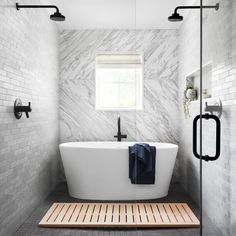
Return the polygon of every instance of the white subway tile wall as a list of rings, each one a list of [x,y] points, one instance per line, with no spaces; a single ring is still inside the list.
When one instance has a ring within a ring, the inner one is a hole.
[[[19,225],[28,217],[31,212],[53,189],[57,183],[58,167],[58,129],[58,30],[54,23],[50,21],[48,12],[43,9],[25,9],[18,11],[15,8],[15,1],[11,0],[1,0],[0,3],[0,234],[5,236],[12,235]],[[26,106],[30,101],[32,105],[32,111],[27,119],[24,113],[20,120],[15,119],[13,111],[13,105],[16,98],[20,98]],[[21,0],[20,3],[24,4],[36,4],[41,2],[37,0]]]

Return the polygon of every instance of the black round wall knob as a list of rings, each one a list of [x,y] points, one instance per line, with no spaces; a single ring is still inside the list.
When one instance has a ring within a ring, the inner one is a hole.
[[[20,99],[16,99],[14,103],[14,114],[16,118],[16,119],[20,119],[22,115],[22,112],[18,111],[17,107],[20,106],[22,106],[22,103]]]

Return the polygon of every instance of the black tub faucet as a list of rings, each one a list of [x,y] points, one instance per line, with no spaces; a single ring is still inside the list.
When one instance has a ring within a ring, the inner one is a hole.
[[[121,142],[122,138],[127,138],[127,135],[125,134],[121,134],[121,126],[120,117],[118,114],[118,130],[117,135],[113,136],[118,139],[116,140],[119,142]]]

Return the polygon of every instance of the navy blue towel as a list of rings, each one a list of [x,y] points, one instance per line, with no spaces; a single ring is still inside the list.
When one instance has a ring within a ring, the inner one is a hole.
[[[149,146],[149,144],[142,143],[138,143],[131,146],[129,146],[129,177],[131,181],[132,184],[154,184],[155,182],[155,176],[156,156],[156,147],[154,146]]]

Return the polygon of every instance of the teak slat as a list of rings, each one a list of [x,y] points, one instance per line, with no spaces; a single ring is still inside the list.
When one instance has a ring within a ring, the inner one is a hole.
[[[107,206],[106,221],[107,223],[111,223],[112,221],[113,211],[112,213],[113,209],[113,204],[108,204]]]
[[[184,219],[181,215],[178,209],[175,204],[170,204],[170,207],[178,223],[180,223],[184,224],[185,223]]]
[[[175,206],[178,208],[178,209],[186,224],[187,223],[191,223],[192,221],[189,217],[187,213],[184,209],[182,205],[183,204],[179,204]]]
[[[142,223],[146,223],[145,224],[148,222],[147,219],[146,213],[144,208],[144,204],[138,204],[139,212]]]
[[[101,206],[99,217],[99,223],[103,224],[105,222],[106,210],[106,206],[107,205],[103,204]]]
[[[86,216],[87,210],[89,205],[87,204],[83,204],[79,214],[76,220],[76,222],[78,222],[83,223]]]
[[[163,223],[168,224],[170,223],[170,220],[163,205],[164,204],[157,204],[156,207],[159,212],[160,215],[162,219]]]
[[[120,207],[120,211],[118,212],[120,212],[119,217],[120,215],[120,223],[122,224],[126,224],[126,218],[125,205],[124,204],[120,204],[119,207]]]
[[[171,209],[169,205],[163,205],[164,208],[169,219],[171,224],[176,224],[177,222],[177,220]]]
[[[101,205],[100,204],[96,204],[94,210],[93,215],[91,220],[91,224],[92,223],[96,224],[98,222],[98,218]]]
[[[70,221],[72,217],[73,212],[75,211],[76,205],[77,204],[71,204],[70,203],[69,208],[66,214],[64,220],[63,218],[63,222],[68,222],[66,223],[70,222]]]
[[[137,226],[139,224],[142,223],[142,218],[141,220],[139,209],[138,204],[134,204],[133,206],[134,216],[134,221]]]
[[[93,215],[94,207],[96,205],[89,204],[87,207],[86,215],[85,216],[83,221],[85,224],[89,224],[91,221],[91,219]]]
[[[57,217],[54,222],[57,224],[61,223],[65,217],[65,215],[70,205],[64,204],[59,213]]]
[[[77,220],[79,216],[82,206],[81,204],[77,204],[79,205],[75,205],[74,209],[71,216],[70,223],[72,224],[76,224],[77,222]]]
[[[188,215],[192,222],[194,222],[198,221],[197,217],[195,215],[189,207],[188,204],[185,203],[183,204],[182,205]]]
[[[133,224],[134,223],[133,218],[132,205],[131,204],[127,204],[126,207],[126,211],[127,223],[129,224]]]
[[[53,218],[49,220],[53,220],[51,221],[55,223],[60,213],[63,209],[65,205],[64,203],[62,204],[58,204],[58,206],[53,213],[54,214],[50,217]]]
[[[156,223],[155,216],[152,211],[151,206],[147,204],[145,204],[145,206],[148,218],[148,222],[151,224],[155,224]]]
[[[113,219],[114,224],[115,224],[119,225],[120,221],[119,204],[118,206],[118,204],[114,204],[114,208]]]
[[[199,222],[197,218],[186,203],[109,203],[54,203],[47,212],[39,224],[40,227],[157,227],[199,227]]]
[[[59,205],[56,203],[55,202],[47,212],[44,217],[42,221],[43,222],[47,223],[51,218],[54,212],[58,207]]]

